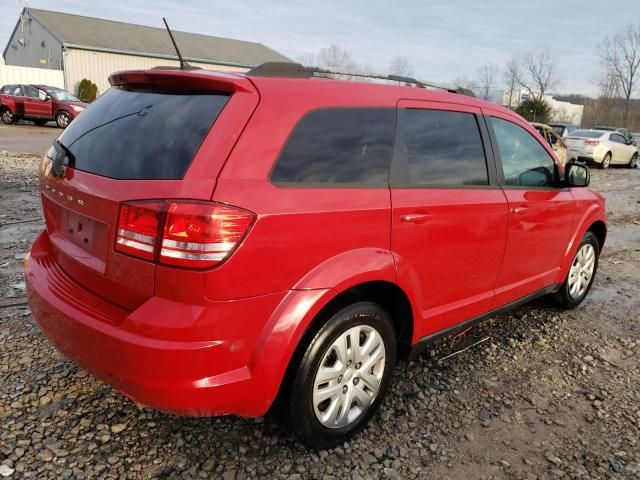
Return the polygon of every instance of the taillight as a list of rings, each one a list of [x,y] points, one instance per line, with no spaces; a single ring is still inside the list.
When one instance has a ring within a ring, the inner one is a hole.
[[[116,233],[116,250],[148,260],[154,260],[161,213],[165,203],[160,201],[148,201],[144,202],[128,202],[121,205],[118,222],[118,229]]]
[[[255,217],[253,213],[223,204],[208,202],[170,200],[149,202],[130,202],[122,204],[116,241],[116,250],[148,260],[157,260],[165,264],[191,268],[210,268],[225,260],[244,238]],[[161,236],[161,242],[156,240]]]
[[[213,266],[223,261],[232,252],[245,236],[254,218],[252,213],[222,204],[176,202],[172,201],[168,203],[159,259],[163,263],[187,267],[204,268]]]
[[[599,142],[598,140],[585,140],[584,143],[584,145],[589,146],[596,146],[600,143]]]

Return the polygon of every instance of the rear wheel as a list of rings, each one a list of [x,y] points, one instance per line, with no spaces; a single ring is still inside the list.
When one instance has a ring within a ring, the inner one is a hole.
[[[628,168],[635,168],[637,167],[638,155],[636,152],[632,157],[628,165]]]
[[[552,298],[555,304],[561,308],[570,309],[577,307],[584,299],[588,293],[594,280],[598,264],[599,248],[599,244],[595,235],[589,231],[585,235],[577,250],[573,260],[568,274],[563,284],[558,292],[554,294]]]
[[[288,424],[304,444],[312,448],[331,448],[344,442],[362,429],[375,412],[388,388],[396,358],[396,334],[389,315],[377,304],[369,302],[357,302],[340,310],[327,321],[308,344],[285,398],[284,413]]]
[[[17,117],[13,115],[9,109],[7,108],[3,108],[0,113],[0,117],[1,117],[4,123],[9,125],[14,123],[17,121]]]
[[[67,127],[71,121],[71,118],[68,112],[63,111],[56,113],[56,122],[58,126],[58,127],[63,128],[63,129]]]
[[[610,152],[608,153],[607,153],[603,159],[602,163],[600,165],[601,168],[604,169],[608,168],[611,162],[611,160],[612,156]]]

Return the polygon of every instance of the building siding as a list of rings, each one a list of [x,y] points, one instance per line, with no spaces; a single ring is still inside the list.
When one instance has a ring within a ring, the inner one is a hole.
[[[109,87],[108,77],[114,72],[132,69],[148,69],[159,66],[179,66],[178,61],[132,55],[110,53],[68,48],[64,52],[64,65],[66,88],[73,93],[77,93],[77,89],[81,80],[87,78],[97,85],[99,94],[104,93]],[[237,67],[190,62],[191,65],[208,70],[215,70],[229,72],[244,72],[248,69]]]
[[[64,88],[64,76],[62,70],[48,70],[40,68],[34,68],[0,64],[0,86],[7,84],[33,84],[46,85],[60,88]]]
[[[52,35],[36,20],[32,18],[27,19],[25,15],[25,20],[21,25],[19,20],[17,26],[7,44],[5,56],[5,63],[8,65],[37,68],[57,70],[62,70],[62,44]]]

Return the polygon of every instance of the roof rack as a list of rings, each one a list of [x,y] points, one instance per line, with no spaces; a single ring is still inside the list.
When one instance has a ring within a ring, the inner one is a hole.
[[[333,75],[343,75],[357,77],[378,79],[388,81],[394,81],[414,85],[421,88],[431,88],[443,90],[452,93],[456,93],[471,96],[475,96],[471,90],[463,88],[453,88],[431,82],[416,79],[412,77],[389,74],[383,74],[330,68],[310,67],[304,66],[298,63],[286,62],[267,62],[252,68],[246,74],[250,76],[275,77],[300,78],[313,78],[316,74]]]

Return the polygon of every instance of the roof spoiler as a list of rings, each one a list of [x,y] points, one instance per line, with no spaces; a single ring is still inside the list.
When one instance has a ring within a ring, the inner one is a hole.
[[[368,78],[389,81],[394,81],[414,85],[421,88],[432,88],[454,93],[475,97],[471,90],[463,88],[453,88],[443,85],[406,76],[346,70],[331,68],[310,67],[304,66],[298,63],[286,62],[267,62],[252,68],[247,74],[248,76],[261,77],[274,77],[297,78],[303,79],[308,78],[312,78],[318,75],[343,75],[355,77]]]

